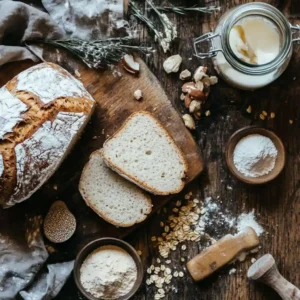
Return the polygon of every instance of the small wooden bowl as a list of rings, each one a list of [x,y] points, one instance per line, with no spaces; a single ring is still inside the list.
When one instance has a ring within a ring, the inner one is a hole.
[[[135,249],[131,245],[126,242],[119,239],[113,238],[101,238],[93,241],[89,243],[81,249],[76,258],[75,261],[73,274],[74,274],[75,283],[80,291],[87,299],[92,300],[99,300],[85,290],[81,283],[80,278],[80,269],[82,264],[88,255],[92,252],[98,248],[102,246],[112,245],[117,246],[123,249],[129,253],[132,257],[137,267],[137,278],[135,283],[131,291],[127,294],[123,296],[118,298],[118,300],[126,300],[131,298],[137,291],[141,285],[143,280],[144,271],[141,259],[139,255]]]
[[[247,126],[236,131],[230,138],[227,144],[225,154],[228,167],[232,174],[240,180],[246,183],[255,185],[264,184],[276,178],[280,174],[283,169],[285,165],[285,149],[283,144],[281,140],[273,131],[263,128],[255,126]],[[271,172],[265,175],[258,177],[247,177],[237,170],[234,164],[233,159],[233,153],[238,142],[243,138],[251,134],[259,134],[267,137],[271,139],[277,149],[278,154],[274,168]]]

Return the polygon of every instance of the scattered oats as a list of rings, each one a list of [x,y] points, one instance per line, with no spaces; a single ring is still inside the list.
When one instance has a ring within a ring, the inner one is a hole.
[[[160,236],[157,240],[158,242],[162,242],[163,240]]]
[[[165,294],[165,291],[162,289],[158,289],[158,293],[161,294]]]
[[[178,277],[179,274],[176,270],[173,274],[173,275],[175,278]]]
[[[265,120],[265,116],[261,113],[259,116],[259,117],[261,120]]]
[[[55,184],[53,187],[54,190],[57,190],[58,188],[59,187]]]
[[[211,114],[210,110],[207,110],[205,113],[206,116],[210,116]]]
[[[291,124],[293,124],[293,120],[289,120],[289,124],[293,125]]]
[[[179,277],[184,277],[184,273],[180,271],[179,274],[178,272]]]
[[[148,274],[151,274],[152,272],[151,268],[148,268],[147,271]]]
[[[262,111],[262,113],[264,116],[268,116],[268,113],[266,111]]]
[[[179,211],[178,208],[173,208],[172,211],[176,213]]]
[[[147,285],[151,285],[152,283],[150,279],[147,279],[146,282]]]
[[[181,201],[178,200],[176,203],[176,206],[179,207],[181,206]]]
[[[252,107],[249,105],[246,111],[250,114],[252,111]]]
[[[140,255],[142,255],[142,251],[140,250],[137,251],[138,255],[142,256]]]
[[[272,119],[276,118],[275,117],[275,113],[273,112],[271,112],[270,117]]]
[[[160,222],[160,227],[164,227],[164,223],[162,222]]]
[[[157,300],[161,298],[160,294],[155,294],[154,299]]]
[[[182,257],[181,260],[181,262],[185,262],[185,258]]]
[[[164,229],[164,230],[167,234],[170,230],[169,226],[165,226]]]
[[[167,261],[164,263],[169,264],[171,263],[171,260],[165,260]]]
[[[161,263],[161,261],[158,257],[157,259],[157,263]]]
[[[156,236],[152,236],[151,238],[151,242],[152,240],[153,242],[157,240]]]
[[[166,274],[169,275],[171,274],[171,269],[170,268],[166,268],[165,271]]]
[[[93,138],[93,140],[97,139],[97,136],[93,136],[92,140]]]
[[[181,248],[182,250],[186,250],[187,248],[187,246],[186,245],[182,245]]]
[[[251,262],[252,264],[256,262],[256,259],[255,258],[251,258]]]
[[[155,267],[154,265],[151,265],[150,268],[152,271],[156,268]]]
[[[161,265],[160,267],[161,271],[165,271],[166,268],[165,265]]]

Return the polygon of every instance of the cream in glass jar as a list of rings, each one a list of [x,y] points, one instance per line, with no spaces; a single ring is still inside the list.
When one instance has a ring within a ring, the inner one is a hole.
[[[273,81],[283,73],[289,63],[292,53],[292,42],[299,39],[292,40],[293,31],[299,28],[291,26],[283,14],[274,7],[268,4],[255,2],[239,6],[229,11],[221,17],[214,31],[206,34],[194,40],[194,47],[196,56],[202,59],[210,57],[212,58],[215,68],[221,77],[230,84],[238,88],[249,90],[253,90],[265,86]],[[211,46],[208,52],[203,52],[204,42],[211,42]]]

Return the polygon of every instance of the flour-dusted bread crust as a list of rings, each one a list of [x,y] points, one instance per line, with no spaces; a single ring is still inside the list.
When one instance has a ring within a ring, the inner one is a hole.
[[[109,223],[122,227],[128,227],[145,220],[152,209],[152,205],[151,198],[142,190],[132,183],[126,180],[119,175],[108,168],[101,157],[101,150],[97,150],[91,154],[90,158],[82,173],[79,186],[79,190],[87,205],[91,207],[96,213]]]
[[[104,143],[102,156],[106,164],[115,171],[125,178],[133,182],[144,189],[154,194],[163,195],[174,194],[180,192],[184,186],[185,175],[187,171],[187,163],[181,151],[177,146],[172,138],[160,122],[149,112],[142,111],[133,114],[127,119],[122,127],[110,138]]]
[[[24,71],[10,81],[0,89],[0,156],[2,160],[2,173],[0,160],[0,203],[6,207],[11,206],[28,198],[47,181],[60,165],[75,143],[89,119],[96,103],[91,96],[85,89],[81,82],[76,79],[65,70],[57,65],[50,63],[42,63]]]

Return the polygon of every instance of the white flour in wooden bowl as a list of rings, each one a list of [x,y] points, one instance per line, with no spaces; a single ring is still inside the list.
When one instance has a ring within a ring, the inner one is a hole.
[[[265,175],[269,173],[274,169],[278,153],[277,149],[271,139],[265,136],[258,134],[250,134],[239,141],[236,146],[234,150],[233,157],[233,161],[235,166],[239,172],[248,177],[259,177]]]
[[[80,270],[80,281],[85,290],[96,298],[101,299],[118,299],[131,291],[137,278],[137,267],[131,255],[121,248],[113,245],[109,245],[100,247],[92,252],[84,261]]]

